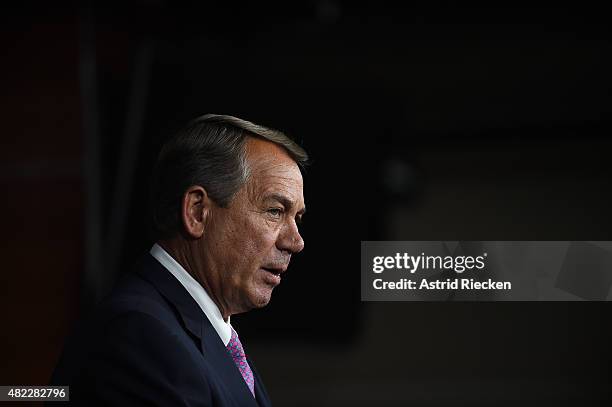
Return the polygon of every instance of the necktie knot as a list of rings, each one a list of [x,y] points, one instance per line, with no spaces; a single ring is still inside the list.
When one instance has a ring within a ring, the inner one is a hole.
[[[235,330],[232,327],[232,332],[230,340],[228,344],[227,343],[227,348],[233,360],[240,372],[243,378],[249,389],[254,397],[254,376],[252,371],[247,361],[243,346],[242,345]]]

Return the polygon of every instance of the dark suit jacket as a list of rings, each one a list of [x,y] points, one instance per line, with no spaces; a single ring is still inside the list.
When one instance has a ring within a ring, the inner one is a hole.
[[[248,360],[254,374],[256,400],[251,394],[240,373],[214,328],[195,301],[175,277],[149,254],[139,264],[134,272],[124,277],[111,294],[100,306],[94,317],[89,319],[68,342],[52,378],[52,385],[70,385],[70,400],[84,404],[186,406],[270,406],[270,400],[252,361]]]

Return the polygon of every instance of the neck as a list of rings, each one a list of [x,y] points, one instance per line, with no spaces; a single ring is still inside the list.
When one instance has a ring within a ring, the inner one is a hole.
[[[198,255],[198,241],[188,241],[181,237],[171,239],[161,240],[156,242],[185,269],[189,275],[197,281],[203,288],[217,306],[225,322],[227,322],[231,314],[228,307],[221,299],[221,295],[217,295],[220,291],[220,278],[216,278],[217,284],[215,284],[215,279],[206,264],[205,259],[200,255]]]

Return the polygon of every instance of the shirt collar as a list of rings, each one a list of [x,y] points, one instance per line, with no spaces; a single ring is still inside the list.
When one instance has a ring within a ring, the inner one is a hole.
[[[232,333],[232,329],[229,316],[227,322],[225,322],[218,307],[217,306],[203,287],[166,251],[161,246],[155,243],[149,253],[172,274],[183,286],[193,298],[202,310],[218,334],[225,346],[229,343]]]

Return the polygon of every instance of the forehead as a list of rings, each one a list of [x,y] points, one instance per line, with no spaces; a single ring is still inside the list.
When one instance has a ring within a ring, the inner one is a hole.
[[[261,193],[267,190],[283,190],[291,195],[291,198],[303,200],[302,195],[303,181],[301,173],[297,164],[282,147],[274,143],[264,140],[248,136],[246,146],[246,157],[250,171],[250,177],[249,184]]]

